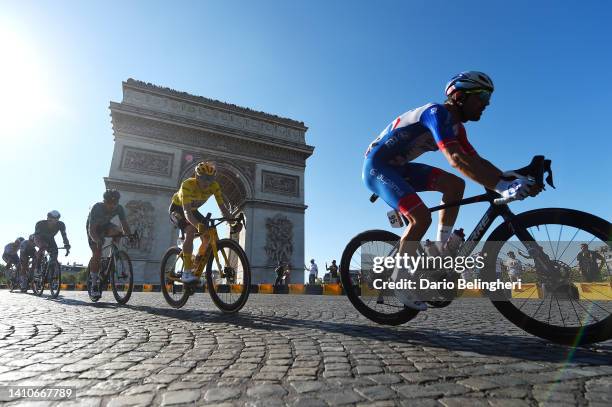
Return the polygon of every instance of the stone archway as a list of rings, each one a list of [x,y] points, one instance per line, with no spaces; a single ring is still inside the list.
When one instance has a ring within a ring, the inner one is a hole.
[[[280,259],[292,263],[298,272],[292,279],[293,283],[303,280],[304,248],[304,173],[306,160],[315,149],[305,143],[306,126],[300,122],[130,79],[123,83],[123,100],[119,103],[111,102],[110,106],[115,142],[109,176],[105,178],[105,185],[120,190],[130,221],[147,231],[147,243],[130,249],[130,254],[134,261],[136,283],[159,283],[159,264],[164,252],[176,242],[176,233],[168,219],[168,208],[171,198],[183,179],[190,175],[195,164],[203,159],[217,162],[218,178],[231,211],[244,213],[247,223],[246,228],[236,238],[245,250],[250,261],[254,283],[274,281],[273,267]]]

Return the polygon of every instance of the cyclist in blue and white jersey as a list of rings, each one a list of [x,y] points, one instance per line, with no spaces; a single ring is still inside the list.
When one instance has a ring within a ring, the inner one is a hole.
[[[482,185],[499,193],[504,198],[520,200],[538,191],[531,190],[534,181],[514,173],[504,173],[479,155],[468,141],[466,131],[462,123],[479,120],[489,101],[494,88],[493,82],[486,74],[476,71],[461,72],[451,79],[446,86],[446,100],[443,104],[431,103],[407,112],[394,119],[368,147],[365,157],[362,176],[367,187],[382,198],[389,205],[400,212],[408,219],[409,223],[401,239],[399,254],[416,255],[416,243],[422,239],[432,222],[431,213],[416,193],[422,191],[438,191],[442,193],[442,204],[457,201],[463,197],[465,183],[462,178],[435,167],[412,161],[426,152],[440,150],[451,165],[463,175]],[[440,217],[436,241],[444,243],[449,237],[458,214],[459,206],[440,210]],[[425,303],[414,298],[410,290],[403,290],[400,300],[408,307],[420,310],[428,308]]]

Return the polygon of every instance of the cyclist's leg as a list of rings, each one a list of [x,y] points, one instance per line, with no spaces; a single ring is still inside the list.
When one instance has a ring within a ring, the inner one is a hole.
[[[392,166],[377,160],[366,160],[364,164],[363,179],[369,189],[375,193],[389,205],[400,212],[409,219],[409,223],[401,239],[399,254],[416,255],[417,245],[431,224],[431,216],[430,212],[416,193],[416,189],[409,182],[409,176],[413,167],[417,172],[420,168],[420,164],[408,163],[401,166]]]
[[[90,235],[88,230],[87,234],[88,240],[88,244],[92,252],[92,256],[89,262],[89,270],[91,275],[97,278],[99,270],[102,253],[103,240],[103,236],[100,232],[98,228],[96,228],[96,236],[94,236],[95,240]]]
[[[409,223],[401,237],[398,252],[399,257],[405,254],[416,257],[418,244],[431,224],[431,213],[416,193],[415,189],[406,180],[406,174],[410,172],[410,163],[395,167],[381,163],[376,160],[366,160],[364,164],[363,179],[367,186],[393,208],[399,211],[408,219]],[[415,292],[409,288],[404,290],[395,290],[396,297],[406,306],[421,311],[427,309],[427,305],[416,297]],[[397,281],[409,279],[414,271],[396,264],[391,279]],[[378,301],[382,301],[382,291],[379,296]]]
[[[46,238],[42,236],[36,235],[35,235],[33,240],[35,245],[38,249],[36,256],[34,267],[35,271],[37,269],[39,264],[40,264],[42,257],[47,249],[48,247],[48,242]]]
[[[192,262],[193,246],[193,242],[197,229],[187,221],[183,212],[183,208],[178,206],[172,205],[170,208],[170,216],[171,222],[181,230],[184,234],[184,239],[182,247],[183,261],[183,273],[182,280],[186,282],[194,280],[192,273],[193,266]]]
[[[465,181],[459,177],[435,167],[418,163],[409,163],[405,168],[405,174],[407,182],[414,187],[417,192],[426,191],[437,191],[443,193],[441,204],[444,204],[460,200],[462,198],[465,187]],[[450,234],[457,218],[459,210],[459,206],[449,208],[440,210],[439,221],[436,240],[442,243],[446,242]]]

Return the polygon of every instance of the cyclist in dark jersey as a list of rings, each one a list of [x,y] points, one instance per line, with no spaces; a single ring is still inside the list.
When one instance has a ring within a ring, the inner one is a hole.
[[[90,211],[86,224],[89,245],[92,251],[92,257],[89,264],[91,274],[94,282],[97,280],[103,244],[106,237],[112,237],[117,242],[118,236],[131,234],[123,206],[119,205],[120,194],[117,190],[109,189],[103,195],[103,202],[99,202],[94,205]],[[118,217],[121,224],[121,228],[110,221],[116,216]],[[93,295],[99,295],[98,288],[98,284],[92,284]]]
[[[67,236],[65,224],[61,221],[59,221],[61,214],[56,210],[52,210],[47,215],[47,220],[42,220],[36,223],[34,236],[33,239],[36,246],[40,249],[36,256],[37,265],[40,260],[43,252],[46,250],[52,259],[57,260],[58,248],[54,238],[60,231],[63,241],[64,247],[69,250],[70,246]]]
[[[20,259],[18,254],[19,248],[24,239],[23,237],[19,237],[13,242],[9,243],[5,245],[2,257],[6,264],[7,269],[14,265],[18,267],[20,263]]]
[[[36,246],[34,242],[34,236],[35,235],[31,234],[28,239],[24,239],[20,246],[19,251],[19,255],[21,266],[21,272],[22,284],[24,284],[27,279],[27,275],[29,259],[35,260],[37,252],[36,250]]]
[[[463,175],[509,199],[524,199],[527,195],[538,193],[535,189],[531,190],[534,181],[514,173],[504,173],[479,155],[468,141],[463,122],[478,121],[489,102],[494,87],[490,78],[482,72],[470,71],[461,73],[452,78],[446,87],[447,100],[442,104],[431,103],[403,114],[392,121],[368,147],[362,176],[367,187],[408,219],[409,223],[401,239],[399,254],[416,255],[417,242],[421,240],[432,222],[431,213],[416,193],[422,191],[442,191],[442,203],[448,203],[462,199],[465,185],[463,179],[440,169],[411,161],[426,152],[441,150],[450,165]],[[437,240],[443,243],[448,239],[458,214],[458,207],[440,210],[440,217]],[[426,309],[426,304],[405,296],[405,305],[420,310]]]

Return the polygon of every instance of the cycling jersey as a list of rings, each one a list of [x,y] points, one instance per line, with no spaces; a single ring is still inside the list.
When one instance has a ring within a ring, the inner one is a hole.
[[[65,225],[62,221],[57,221],[53,225],[47,220],[43,220],[36,223],[35,230],[35,236],[41,237],[49,239],[53,239],[58,232],[60,232],[65,243],[68,242]]]
[[[118,216],[121,222],[126,222],[126,217],[124,208],[120,205],[117,205],[113,210],[108,210],[106,206],[103,202],[99,202],[94,205],[90,211],[86,224],[89,231],[89,224],[98,225],[105,225],[109,223],[116,216]]]
[[[198,184],[196,178],[189,178],[182,182],[180,189],[172,196],[172,204],[181,207],[183,207],[188,204],[192,204],[192,208],[197,208],[201,206],[209,199],[211,195],[214,195],[218,205],[221,207],[223,200],[222,194],[220,186],[216,181],[211,183],[207,188],[202,189]]]
[[[364,182],[370,190],[379,196],[392,207],[406,215],[423,203],[415,192],[430,190],[436,185],[437,179],[444,171],[428,165],[410,162],[426,152],[444,149],[456,143],[467,155],[476,155],[476,152],[467,139],[465,129],[461,123],[453,123],[452,116],[444,105],[431,103],[402,114],[389,124],[369,146],[366,152],[362,175]]]
[[[11,242],[4,247],[4,251],[3,254],[9,255],[13,255],[17,254],[18,250],[19,250],[20,244],[16,244],[13,242]]]
[[[393,166],[399,166],[416,158],[427,151],[434,151],[445,148],[457,142],[466,154],[475,155],[476,151],[468,142],[465,129],[461,122],[453,123],[451,115],[444,105],[431,103],[407,112],[398,117],[386,127],[374,141],[370,144],[366,153],[366,157],[380,159]]]

